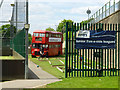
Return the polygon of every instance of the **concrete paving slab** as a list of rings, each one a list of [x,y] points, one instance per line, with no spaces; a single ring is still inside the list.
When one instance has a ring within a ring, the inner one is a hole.
[[[36,67],[38,66],[31,61],[29,59],[28,62],[30,64],[28,64],[30,71],[31,69],[33,73],[40,79],[59,79],[54,76],[50,74],[43,70],[42,69],[41,67]]]
[[[48,79],[50,80],[44,80],[36,79],[32,80],[33,79],[29,80],[16,80],[5,82],[2,83],[2,88],[37,88],[48,84],[51,83],[58,81],[61,81],[58,79],[53,79],[55,80],[51,79],[52,80]]]

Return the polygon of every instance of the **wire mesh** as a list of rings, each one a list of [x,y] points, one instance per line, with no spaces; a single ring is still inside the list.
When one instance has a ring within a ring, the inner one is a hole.
[[[12,49],[16,51],[20,54],[25,57],[25,34],[24,25],[26,22],[26,6],[25,2],[26,4],[25,0],[17,0],[13,1],[15,0],[7,1],[3,0],[0,5],[1,5],[0,10],[0,28],[1,40],[0,42],[2,43],[1,46],[4,47],[9,47],[9,49]]]

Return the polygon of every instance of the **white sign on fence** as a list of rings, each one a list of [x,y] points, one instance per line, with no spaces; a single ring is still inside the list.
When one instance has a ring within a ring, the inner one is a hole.
[[[90,31],[86,30],[78,30],[80,31],[76,32],[76,38],[90,38]]]

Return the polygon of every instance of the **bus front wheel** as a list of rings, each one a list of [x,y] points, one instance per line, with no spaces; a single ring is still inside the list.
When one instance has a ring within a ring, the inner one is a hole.
[[[46,57],[48,57],[48,51],[46,54]]]
[[[35,58],[37,56],[32,55],[32,58]]]
[[[60,54],[60,50],[58,53],[58,57]]]

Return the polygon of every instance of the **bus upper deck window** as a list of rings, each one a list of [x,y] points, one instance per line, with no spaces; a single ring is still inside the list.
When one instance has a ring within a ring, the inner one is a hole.
[[[44,33],[40,33],[40,37],[45,37],[45,34]]]
[[[48,37],[48,34],[46,34],[46,37]]]
[[[38,37],[39,34],[38,33],[34,33],[34,36]]]
[[[42,37],[45,37],[45,35],[46,34],[42,33]]]
[[[36,33],[34,33],[34,36],[36,36]]]
[[[40,32],[39,36],[41,37],[42,36]]]
[[[36,34],[37,38],[39,34],[37,32]]]

